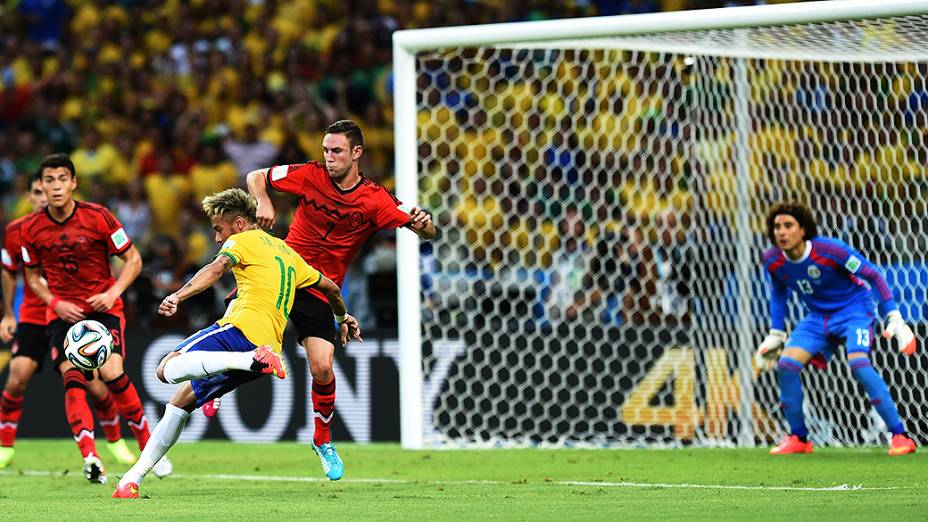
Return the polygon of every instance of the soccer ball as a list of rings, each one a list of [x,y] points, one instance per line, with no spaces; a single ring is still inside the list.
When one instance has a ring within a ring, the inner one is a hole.
[[[66,357],[76,368],[83,370],[93,370],[102,366],[107,360],[112,352],[114,340],[108,329],[101,323],[91,320],[83,320],[76,323],[68,329],[64,343],[64,349]]]

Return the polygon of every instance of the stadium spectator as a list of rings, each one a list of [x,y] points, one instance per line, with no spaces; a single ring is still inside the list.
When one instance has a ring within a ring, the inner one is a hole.
[[[655,225],[658,240],[653,249],[658,278],[656,289],[663,322],[668,325],[674,325],[690,320],[689,313],[690,282],[691,276],[689,265],[684,257],[684,238],[685,226],[675,210],[669,209],[660,214]]]
[[[194,201],[199,202],[208,195],[239,184],[239,176],[234,165],[225,157],[219,142],[215,140],[204,140],[199,145],[195,154],[196,162],[191,169],[190,176]]]
[[[585,320],[590,320],[599,315],[594,310],[590,318],[586,312],[589,308],[590,291],[592,284],[589,267],[593,250],[590,245],[585,224],[576,206],[571,205],[566,208],[563,216],[558,225],[560,246],[553,254],[552,272],[548,297],[546,301],[547,317],[554,322]]]
[[[135,179],[122,189],[123,194],[117,201],[115,207],[115,213],[118,219],[122,222],[127,233],[132,241],[142,249],[147,250],[150,231],[151,209],[145,197],[141,180]]]
[[[227,138],[223,144],[226,153],[234,165],[240,176],[244,175],[265,165],[273,163],[279,151],[278,147],[272,143],[259,137],[259,132],[257,124],[253,119],[244,123],[244,134],[240,140],[233,137]],[[239,181],[244,185],[244,177]]]
[[[109,143],[102,142],[100,132],[92,126],[88,126],[82,133],[80,146],[70,153],[76,169],[82,173],[82,183],[93,182],[111,183],[113,172],[119,159],[119,153],[115,147]]]

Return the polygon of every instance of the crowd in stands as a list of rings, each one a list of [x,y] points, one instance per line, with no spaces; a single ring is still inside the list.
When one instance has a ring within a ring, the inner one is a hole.
[[[216,251],[209,228],[197,205],[205,194],[242,183],[244,174],[252,168],[319,158],[323,128],[337,118],[358,120],[365,132],[365,176],[393,188],[391,33],[398,29],[690,9],[756,3],[718,0],[551,0],[398,2],[386,0],[325,1],[303,0],[17,0],[0,3],[0,212],[5,221],[28,212],[24,183],[46,153],[70,152],[79,174],[79,197],[108,205],[120,219],[145,256],[144,276],[131,292],[132,309],[141,322],[153,320],[152,305],[177,286]],[[510,244],[531,245],[539,229],[551,235],[564,228],[564,215],[579,216],[591,237],[598,207],[584,202],[601,197],[645,210],[653,220],[663,211],[678,230],[689,198],[678,148],[666,127],[647,127],[655,138],[647,142],[657,156],[598,154],[620,144],[602,141],[621,134],[596,130],[630,123],[610,119],[609,113],[653,110],[656,101],[681,95],[681,91],[647,92],[649,83],[630,73],[618,86],[626,96],[619,105],[587,116],[600,120],[581,133],[573,124],[525,119],[524,126],[544,126],[549,138],[538,141],[537,152],[546,161],[532,171],[517,173],[526,180],[529,197],[499,199],[511,186],[483,181],[473,173],[489,164],[493,140],[525,144],[525,137],[511,132],[496,137],[489,114],[478,111],[465,124],[438,129],[471,137],[476,126],[489,122],[472,146],[487,145],[484,155],[461,155],[462,161],[424,161],[425,167],[452,173],[441,184],[466,178],[470,184],[460,198],[420,201],[438,212],[441,227],[457,227],[478,259],[550,267],[557,259],[577,257],[554,241],[549,248],[527,249],[523,259],[508,259],[492,230],[503,230]],[[350,273],[347,289],[364,327],[392,327],[390,276],[396,268],[392,235],[371,241]],[[551,112],[565,109],[559,92],[533,93],[534,86],[511,84],[507,97],[545,96]],[[583,251],[606,251],[615,246],[604,233],[573,246]],[[295,202],[278,197],[278,234],[284,235]],[[649,169],[657,175],[643,177],[650,185],[620,185],[637,180],[617,173],[630,169]],[[220,295],[202,302],[203,322],[220,313]],[[555,165],[569,182],[552,189],[544,165]],[[632,232],[642,246],[633,252],[656,251],[658,238]],[[533,151],[507,147],[515,168]],[[563,152],[580,144],[592,151],[582,159]],[[573,186],[598,184],[599,188],[576,191]],[[425,97],[423,105],[441,105]],[[438,156],[427,150],[422,159]]]
[[[540,296],[531,294],[537,317],[554,322],[570,321],[675,325],[688,322],[694,294],[692,266],[702,265],[697,284],[726,288],[734,267],[726,245],[737,242],[739,190],[745,190],[751,246],[758,254],[769,246],[762,220],[771,203],[792,199],[809,202],[820,220],[822,233],[844,239],[884,265],[924,260],[928,186],[928,67],[916,63],[888,64],[839,63],[772,59],[749,61],[744,138],[739,137],[734,60],[660,52],[554,49],[521,50],[489,49],[431,55],[420,83],[423,101],[419,113],[420,149],[425,175],[421,188],[451,246],[436,251],[434,271],[503,274],[521,269],[543,272]],[[893,39],[892,27],[861,30],[860,39]],[[745,151],[744,187],[739,189],[740,149]],[[440,309],[443,288],[438,277],[434,297]]]
[[[44,155],[54,152],[70,152],[78,170],[80,198],[105,204],[121,219],[147,260],[138,316],[149,317],[152,305],[212,254],[211,235],[197,204],[205,194],[242,183],[245,172],[277,163],[300,163],[320,156],[323,128],[336,119],[350,118],[360,122],[366,134],[365,176],[391,187],[392,178],[391,34],[395,29],[596,14],[595,4],[561,6],[559,2],[454,2],[191,0],[43,1],[23,0],[0,3],[0,201],[4,222],[29,211],[24,194],[26,180]],[[285,233],[292,206],[289,201],[279,201],[281,233]],[[382,260],[380,241],[367,248]],[[361,255],[358,270],[374,264]],[[370,313],[365,325],[372,326]]]

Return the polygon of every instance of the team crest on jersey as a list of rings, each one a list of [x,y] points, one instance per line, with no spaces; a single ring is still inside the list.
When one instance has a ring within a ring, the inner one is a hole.
[[[807,272],[808,276],[813,279],[817,279],[821,277],[821,273],[818,267],[813,265],[808,267]]]

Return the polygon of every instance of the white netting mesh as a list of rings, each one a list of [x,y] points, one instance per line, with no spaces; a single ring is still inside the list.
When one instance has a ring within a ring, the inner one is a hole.
[[[928,63],[926,18],[909,17],[876,21],[591,40],[569,47],[445,49],[417,54],[418,130],[421,204],[433,210],[442,232],[426,256],[423,295],[424,370],[433,379],[426,394],[425,442],[564,444],[766,443],[785,433],[774,375],[752,371],[750,356],[768,326],[767,289],[759,259],[766,246],[762,216],[774,201],[793,198],[808,203],[817,214],[822,234],[846,240],[883,268],[905,315],[925,339],[928,227]],[[814,441],[828,444],[884,443],[884,428],[840,355],[824,370],[804,371],[807,418]],[[925,354],[905,359],[881,339],[873,349],[873,365],[885,376],[912,436],[928,443]],[[751,51],[764,58],[733,58]]]

